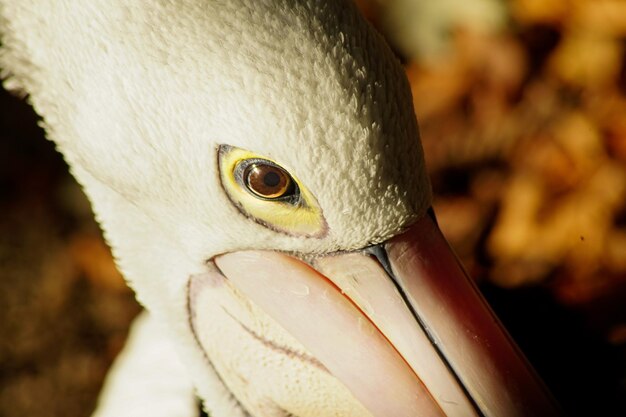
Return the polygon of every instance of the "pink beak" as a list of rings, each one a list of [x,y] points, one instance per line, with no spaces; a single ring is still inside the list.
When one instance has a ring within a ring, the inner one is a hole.
[[[431,216],[425,216],[405,232],[380,245],[361,251],[329,255],[317,258],[310,265],[295,257],[282,253],[267,251],[244,251],[225,254],[214,258],[215,265],[229,281],[301,342],[376,417],[438,416],[556,416],[562,413],[527,361],[501,325],[463,269]]]

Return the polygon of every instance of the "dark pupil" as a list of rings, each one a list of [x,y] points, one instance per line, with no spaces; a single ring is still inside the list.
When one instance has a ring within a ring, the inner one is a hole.
[[[263,178],[263,182],[266,186],[270,187],[274,187],[280,184],[280,176],[275,172],[269,172],[265,174]]]

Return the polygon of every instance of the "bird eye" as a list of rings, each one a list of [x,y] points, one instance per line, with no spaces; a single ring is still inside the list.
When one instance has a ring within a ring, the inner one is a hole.
[[[245,216],[270,229],[294,236],[303,236],[320,238],[326,235],[328,228],[321,209],[315,197],[299,179],[274,161],[250,151],[228,145],[220,145],[218,149],[218,167],[222,187],[231,201]]]
[[[242,177],[243,182],[248,190],[254,195],[263,199],[273,200],[282,199],[294,196],[297,190],[294,182],[289,174],[281,168],[267,161],[252,162],[244,169]]]

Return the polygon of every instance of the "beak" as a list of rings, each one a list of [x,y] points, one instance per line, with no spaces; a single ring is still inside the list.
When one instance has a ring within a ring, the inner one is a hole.
[[[218,256],[213,260],[221,272],[237,288],[295,337],[337,378],[342,382],[373,416],[486,416],[490,417],[553,416],[562,414],[543,384],[487,305],[451,250],[431,215],[427,215],[403,233],[382,244],[357,252],[335,254],[317,258],[309,264],[287,254],[267,251],[241,251]]]

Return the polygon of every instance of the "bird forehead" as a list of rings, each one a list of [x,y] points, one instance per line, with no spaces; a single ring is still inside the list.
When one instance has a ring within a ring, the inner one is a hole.
[[[181,181],[177,174],[197,177],[200,172],[211,172],[215,164],[215,150],[218,144],[235,145],[269,157],[283,163],[298,175],[315,182],[321,167],[331,167],[351,179],[352,184],[371,182],[385,163],[392,172],[400,165],[415,164],[421,157],[409,92],[398,64],[388,57],[388,50],[351,7],[337,6],[337,2],[285,2],[281,8],[267,2],[251,5],[246,2],[203,2],[187,1],[175,5],[183,10],[172,14],[167,1],[147,11],[129,5],[113,26],[100,21],[105,52],[91,57],[93,63],[73,83],[75,89],[82,90],[83,103],[74,109],[74,124],[84,128],[75,150],[86,167],[106,183],[133,188],[135,195],[173,186],[154,187],[155,182]],[[164,170],[170,170],[172,175],[162,176]]]

